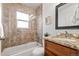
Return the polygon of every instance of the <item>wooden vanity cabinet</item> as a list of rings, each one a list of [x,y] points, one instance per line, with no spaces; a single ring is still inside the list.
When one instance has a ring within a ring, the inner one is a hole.
[[[75,49],[70,48],[59,44],[46,40],[45,41],[45,56],[74,56],[79,55],[79,51]]]

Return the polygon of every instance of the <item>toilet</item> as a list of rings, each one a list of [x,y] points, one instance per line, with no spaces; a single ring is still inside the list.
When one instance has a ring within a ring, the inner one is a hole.
[[[44,56],[44,48],[39,46],[40,47],[36,47],[33,51],[34,52],[32,52],[34,56]]]

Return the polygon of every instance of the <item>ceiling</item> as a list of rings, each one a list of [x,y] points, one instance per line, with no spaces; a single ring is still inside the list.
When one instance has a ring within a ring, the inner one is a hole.
[[[41,3],[23,3],[23,5],[29,6],[35,8],[35,9],[41,5]]]

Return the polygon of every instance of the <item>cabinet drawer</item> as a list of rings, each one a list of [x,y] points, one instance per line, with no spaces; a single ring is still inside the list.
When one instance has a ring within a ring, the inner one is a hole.
[[[75,55],[76,51],[73,50],[73,49],[60,45],[46,40],[45,43],[46,44],[45,47],[46,48],[52,52],[58,55],[62,56],[69,55],[67,56],[71,55]]]
[[[45,49],[45,56],[55,56],[55,54],[51,53],[49,50]]]

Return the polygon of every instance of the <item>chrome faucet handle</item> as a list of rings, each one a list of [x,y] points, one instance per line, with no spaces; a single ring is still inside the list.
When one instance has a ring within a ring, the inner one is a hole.
[[[69,32],[65,31],[66,34]]]
[[[70,35],[69,34],[66,30],[65,32],[65,36],[66,38]]]

